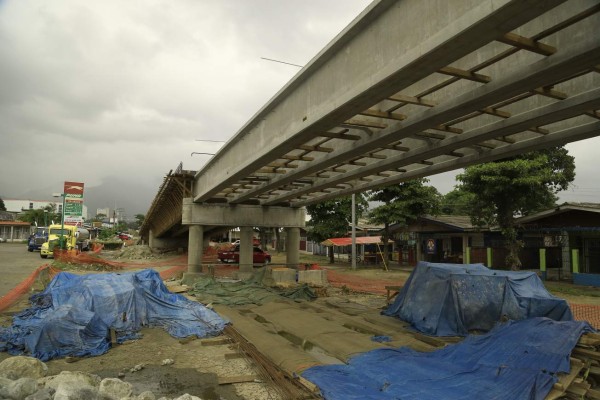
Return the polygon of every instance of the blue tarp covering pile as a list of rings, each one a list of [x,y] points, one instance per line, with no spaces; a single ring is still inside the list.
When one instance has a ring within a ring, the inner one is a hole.
[[[533,317],[546,317],[559,321],[569,321],[574,319],[566,301],[550,294],[536,274],[532,272],[519,272],[491,270],[481,264],[442,264],[419,262],[394,302],[383,314],[397,317],[412,324],[414,328],[429,335],[444,336],[467,335],[471,330],[488,331],[500,320],[520,320]]]
[[[134,273],[77,275],[61,272],[53,279],[44,292],[31,297],[32,307],[15,316],[11,328],[0,328],[0,350],[16,354],[27,354],[45,361],[56,357],[99,355],[105,353],[110,346],[110,328],[116,331],[119,342],[136,337],[142,326],[161,327],[175,337],[181,338],[195,335],[199,337],[216,336],[222,331],[227,322],[216,313],[200,304],[168,291],[157,272],[149,269]]]
[[[499,325],[483,336],[471,335],[462,342],[431,353],[420,353],[405,347],[397,349],[378,349],[353,357],[347,365],[333,365],[312,367],[304,372],[302,376],[319,386],[321,392],[327,400],[375,399],[379,400],[392,399],[412,400],[445,399],[498,399],[523,400],[544,399],[557,379],[556,372],[569,372],[569,356],[582,333],[592,330],[586,322],[574,321],[559,322],[546,318],[534,318],[521,321],[512,321]]]

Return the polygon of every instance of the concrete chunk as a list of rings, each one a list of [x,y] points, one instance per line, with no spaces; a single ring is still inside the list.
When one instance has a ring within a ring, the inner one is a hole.
[[[298,271],[298,283],[301,284],[305,283],[310,286],[321,287],[328,285],[326,270],[308,270],[306,271]]]

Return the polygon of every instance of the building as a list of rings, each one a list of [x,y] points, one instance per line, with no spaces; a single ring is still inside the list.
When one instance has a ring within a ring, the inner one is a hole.
[[[13,213],[6,211],[0,211],[0,242],[8,242],[23,241],[27,240],[31,232],[31,226],[28,222],[16,221]]]
[[[58,198],[49,201],[47,200],[16,199],[3,199],[7,211],[12,213],[17,219],[24,211],[44,208],[54,203],[56,206],[57,213],[62,213],[62,198]],[[82,210],[83,218],[86,219],[88,218],[87,213],[88,215],[87,207],[84,203]]]
[[[534,251],[529,251],[529,257],[537,258],[544,277],[554,275],[559,279],[572,278],[574,283],[595,286],[600,286],[600,203],[565,203],[554,208],[517,219],[522,231],[522,237],[525,244],[525,250],[534,248]]]

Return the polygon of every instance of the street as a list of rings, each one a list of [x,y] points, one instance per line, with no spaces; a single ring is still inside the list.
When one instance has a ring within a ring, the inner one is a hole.
[[[47,262],[47,261],[40,258],[40,252],[28,252],[26,243],[0,243],[0,272],[1,276],[0,283],[0,297],[4,296],[13,288],[27,277],[37,268]]]

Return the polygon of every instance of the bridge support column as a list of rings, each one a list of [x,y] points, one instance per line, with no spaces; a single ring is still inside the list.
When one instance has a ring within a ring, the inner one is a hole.
[[[188,253],[188,270],[183,276],[183,282],[188,283],[192,283],[195,277],[198,277],[202,272],[203,241],[203,226],[199,225],[190,225],[189,230]]]
[[[240,241],[239,264],[239,270],[238,279],[245,279],[250,278],[253,272],[253,231],[252,227],[246,226],[241,226],[240,229]]]
[[[298,266],[299,262],[300,233],[300,228],[296,227],[291,227],[286,229],[286,264],[288,264],[288,267],[294,268]]]

